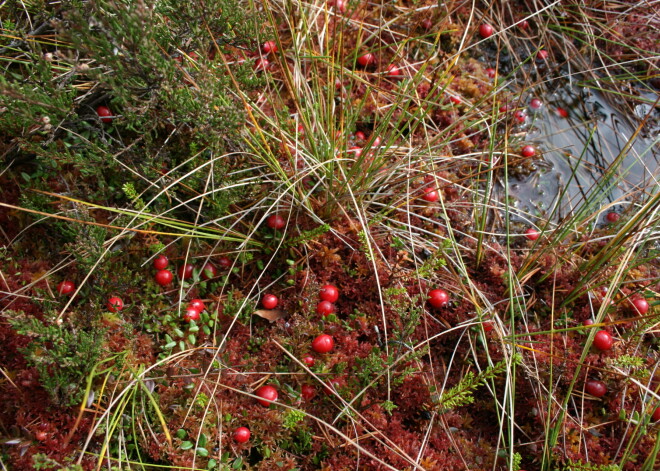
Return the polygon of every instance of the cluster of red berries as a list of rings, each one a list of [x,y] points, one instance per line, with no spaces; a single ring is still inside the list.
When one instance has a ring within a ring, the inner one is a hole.
[[[335,312],[335,307],[334,303],[338,300],[339,296],[339,292],[336,286],[329,284],[322,286],[320,293],[320,297],[321,301],[317,305],[317,313],[325,317]]]

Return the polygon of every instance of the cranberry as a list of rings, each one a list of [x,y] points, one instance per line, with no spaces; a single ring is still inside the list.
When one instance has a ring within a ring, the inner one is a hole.
[[[589,318],[589,319],[584,320],[582,323],[583,326],[587,326],[592,325],[594,324],[594,320]]]
[[[423,189],[424,193],[422,197],[425,201],[430,202],[434,202],[438,201],[439,197],[439,195],[437,191],[431,188],[427,187]]]
[[[203,266],[201,274],[202,279],[207,280],[211,279],[217,276],[217,269],[214,265],[210,263],[207,263]]]
[[[528,30],[530,25],[529,26],[529,22],[527,20],[523,20],[518,23],[518,27],[523,30]]]
[[[327,384],[328,384],[324,389],[325,394],[330,395],[334,394],[333,393],[333,389],[334,391],[338,390],[341,385],[341,380],[338,378],[334,378],[329,380]]]
[[[559,116],[563,118],[567,118],[569,115],[568,111],[565,109],[561,107],[557,107],[556,111]]]
[[[482,323],[483,330],[487,333],[492,331],[494,328],[494,326],[492,322],[491,321],[487,321]]]
[[[533,146],[529,145],[527,145],[523,147],[521,151],[521,155],[526,158],[534,156],[536,154],[536,150]]]
[[[525,232],[525,237],[530,240],[533,241],[537,240],[540,236],[539,232],[533,228],[528,228]]]
[[[315,359],[311,355],[307,355],[303,357],[302,360],[309,368],[313,367],[315,363]]]
[[[181,279],[185,280],[189,279],[193,277],[194,266],[191,264],[185,264],[178,267],[177,274]]]
[[[154,259],[153,262],[153,267],[157,270],[162,270],[168,267],[169,261],[167,257],[163,255],[160,255]]]
[[[425,18],[421,23],[421,27],[426,30],[430,30],[433,26],[433,22],[428,18]]]
[[[453,96],[450,96],[450,101],[454,104],[460,104],[461,102],[461,98],[455,95],[451,95]]]
[[[161,286],[166,286],[170,284],[172,282],[173,278],[173,274],[168,270],[159,270],[155,276],[155,282]]]
[[[355,138],[362,141],[366,140],[366,135],[361,131],[357,131],[355,134]]]
[[[543,61],[547,59],[549,55],[549,52],[547,51],[548,50],[542,49],[537,52],[536,59],[539,61]]]
[[[402,76],[402,73],[398,66],[394,64],[390,64],[387,68],[387,73],[388,77],[393,78],[398,78]]]
[[[65,280],[65,281],[60,282],[57,287],[57,290],[59,294],[63,295],[67,295],[72,294],[75,290],[75,284],[69,280]]]
[[[491,37],[494,31],[494,30],[492,26],[488,24],[481,24],[479,27],[479,33],[481,37],[485,39]]]
[[[334,342],[333,338],[329,335],[325,334],[321,334],[313,340],[312,344],[312,348],[315,352],[320,353],[327,353],[331,351],[334,346]]]
[[[357,159],[358,158],[361,156],[362,152],[362,148],[358,146],[353,146],[349,148],[347,152],[349,153],[353,153]]]
[[[656,422],[659,421],[660,421],[660,407],[657,407],[654,412],[651,419]]]
[[[523,123],[526,121],[527,116],[525,112],[521,110],[517,110],[514,114],[514,117],[518,122]]]
[[[449,300],[449,295],[445,290],[441,289],[434,289],[429,292],[429,296],[428,301],[430,305],[436,308],[440,308],[444,307],[448,304]]]
[[[316,390],[313,386],[305,384],[301,388],[301,396],[304,400],[308,401],[312,399],[313,399],[316,394]]]
[[[200,311],[191,306],[189,306],[186,310],[183,315],[183,317],[186,322],[197,321],[200,319]]]
[[[536,110],[540,109],[543,105],[543,103],[541,100],[537,98],[533,98],[530,102],[530,106],[531,108]]]
[[[270,63],[267,58],[259,58],[255,61],[254,66],[254,70],[257,71],[265,71],[269,69]]]
[[[613,345],[613,339],[611,335],[607,331],[601,330],[596,333],[594,339],[593,343],[596,348],[601,351],[606,351],[611,349]]]
[[[585,391],[591,395],[599,398],[605,395],[607,391],[606,385],[602,381],[594,380],[588,380],[585,384]]]
[[[271,40],[263,43],[261,49],[264,54],[276,53],[278,49],[275,41]]]
[[[632,302],[635,311],[640,315],[645,315],[648,311],[649,307],[649,303],[643,298],[635,298]]]
[[[98,115],[103,123],[111,123],[113,119],[113,114],[111,110],[106,106],[101,105],[96,108],[97,115]]]
[[[320,296],[321,300],[326,301],[333,303],[337,301],[339,297],[339,292],[337,287],[331,284],[327,284],[322,287],[320,291]]]
[[[224,269],[227,269],[231,267],[232,266],[232,262],[229,258],[225,257],[220,257],[217,262],[220,267]]]
[[[341,12],[341,13],[345,13],[346,9],[346,1],[342,0],[335,0],[328,3],[330,4],[334,4],[335,8]]]
[[[331,302],[327,301],[322,301],[318,303],[317,308],[317,313],[325,317],[333,313],[334,313],[335,309],[334,305]]]
[[[620,218],[620,216],[618,213],[614,212],[610,212],[606,214],[606,219],[609,223],[613,223],[617,222]]]
[[[195,309],[201,313],[201,312],[205,311],[205,304],[202,299],[195,299],[191,300],[188,306],[191,308]]]
[[[362,66],[365,67],[369,66],[374,64],[376,60],[374,54],[370,53],[367,53],[357,58],[357,63]]]
[[[264,295],[261,301],[262,306],[266,309],[275,309],[279,303],[279,299],[275,295],[271,294],[268,294]]]
[[[107,305],[107,309],[111,312],[117,312],[122,310],[124,306],[124,304],[121,298],[114,296],[108,299]]]
[[[259,388],[255,391],[255,395],[261,398],[257,400],[263,406],[267,407],[274,401],[278,400],[278,392],[276,388],[270,385],[264,385]]]
[[[496,70],[493,68],[487,68],[485,71],[487,76],[491,79],[495,78],[496,74]]]
[[[251,434],[250,430],[246,427],[240,427],[236,429],[235,429],[233,433],[233,439],[238,443],[246,443],[250,438]]]
[[[279,230],[283,229],[286,225],[284,218],[280,215],[276,213],[271,215],[266,219],[266,225],[270,228],[275,230]]]

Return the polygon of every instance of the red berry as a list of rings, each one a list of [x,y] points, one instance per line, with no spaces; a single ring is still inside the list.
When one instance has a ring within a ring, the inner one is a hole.
[[[632,302],[634,308],[636,312],[640,315],[645,315],[648,311],[649,307],[649,303],[643,298],[635,298]]]
[[[286,223],[284,219],[281,215],[277,214],[271,214],[266,220],[266,225],[270,228],[275,230],[279,230],[283,229],[286,225]]]
[[[180,278],[184,280],[189,279],[193,277],[194,266],[191,264],[185,264],[178,267],[177,274]]]
[[[614,212],[610,212],[606,214],[606,220],[611,223],[615,223],[616,222],[620,219],[620,215],[618,213]]]
[[[521,151],[521,155],[524,157],[531,157],[535,155],[536,151],[534,147],[530,145],[527,145],[523,147]]]
[[[107,309],[111,312],[117,312],[122,310],[124,306],[124,304],[120,297],[113,296],[108,299],[107,305]]]
[[[65,281],[60,282],[57,287],[57,290],[59,294],[63,295],[67,295],[72,294],[75,290],[75,284],[69,280],[65,280]]]
[[[274,401],[278,400],[278,392],[276,388],[270,385],[264,385],[259,388],[255,391],[255,395],[261,398],[257,400],[263,406],[267,407]]]
[[[333,338],[329,335],[325,334],[321,334],[313,340],[312,345],[312,349],[318,353],[327,353],[331,351],[334,346],[334,342]]]
[[[375,58],[374,54],[370,53],[367,53],[363,55],[358,57],[357,60],[358,64],[364,67],[370,66],[371,65],[375,63]]]
[[[37,431],[35,434],[35,436],[36,440],[41,441],[45,441],[47,438],[48,437],[46,432],[44,431]]]
[[[654,412],[651,419],[653,420],[651,421],[660,421],[660,407],[657,407]]]
[[[557,109],[556,110],[558,115],[563,118],[567,118],[569,114],[568,111],[561,107],[557,107]]]
[[[429,296],[428,301],[432,306],[436,308],[440,308],[444,307],[448,304],[449,300],[449,295],[445,290],[441,289],[434,289],[429,292]]]
[[[172,281],[173,277],[172,273],[168,270],[159,270],[155,276],[155,282],[161,286],[165,286],[169,285]]]
[[[422,197],[425,201],[430,202],[434,202],[438,201],[439,197],[439,195],[437,191],[431,188],[427,187],[423,189],[424,193]]]
[[[324,393],[328,395],[332,395],[334,391],[332,390],[337,391],[341,385],[341,380],[338,378],[334,378],[328,381],[328,386],[324,387]]]
[[[591,395],[599,398],[605,395],[607,391],[606,385],[602,381],[592,380],[588,380],[585,384],[585,392]]]
[[[357,131],[355,134],[355,138],[358,140],[362,140],[362,141],[366,140],[366,135],[361,131]]]
[[[334,305],[331,303],[327,301],[322,301],[318,303],[317,308],[317,313],[325,317],[333,313],[334,313],[335,309]]]
[[[537,98],[533,98],[530,102],[530,107],[537,110],[539,109],[543,106],[543,102],[539,99]]]
[[[201,313],[201,312],[205,311],[205,304],[202,299],[192,299],[188,305],[191,308],[195,309]]]
[[[336,9],[340,11],[341,13],[345,13],[346,9],[346,2],[343,0],[336,0],[328,2],[330,5],[334,5]]]
[[[305,384],[301,388],[301,395],[304,400],[308,401],[312,399],[313,399],[316,394],[316,390],[313,386]]]
[[[426,30],[430,30],[433,26],[433,22],[429,18],[425,18],[421,23],[421,27]]]
[[[460,104],[461,102],[461,98],[455,95],[451,95],[453,96],[450,96],[450,101],[454,104]]]
[[[527,116],[525,112],[521,110],[517,110],[514,114],[514,117],[518,122],[523,123],[526,121]]]
[[[494,31],[494,30],[492,26],[488,24],[481,24],[479,27],[479,33],[481,37],[485,39],[491,37]]]
[[[220,257],[217,262],[220,267],[224,269],[227,269],[231,267],[232,263],[232,262],[229,258],[225,257]]]
[[[525,232],[525,237],[530,240],[533,241],[537,240],[540,236],[539,232],[533,228],[528,228]]]
[[[259,58],[255,61],[254,66],[254,70],[257,71],[265,71],[269,69],[270,63],[266,58]]]
[[[307,355],[303,357],[302,360],[309,368],[313,367],[315,363],[315,359],[311,355]]]
[[[361,154],[363,149],[361,147],[357,146],[352,146],[346,151],[349,153],[353,153],[357,159],[358,158],[362,155]]]
[[[113,114],[111,110],[107,107],[102,105],[96,108],[97,115],[98,115],[103,123],[111,123],[113,119]]]
[[[154,259],[153,262],[153,267],[157,270],[161,270],[165,269],[168,265],[169,261],[167,257],[163,255],[160,255]]]
[[[492,331],[494,328],[494,326],[492,322],[488,321],[487,322],[483,322],[482,326],[484,330],[485,333]]]
[[[584,326],[594,325],[594,320],[592,319],[587,319],[582,322],[583,327]]]
[[[263,42],[261,49],[264,54],[275,53],[276,53],[278,49],[275,41],[271,40],[264,43]]]
[[[529,22],[526,20],[524,20],[518,23],[518,27],[523,30],[528,30],[530,25],[529,26]]]
[[[236,429],[235,429],[233,433],[233,439],[238,443],[246,443],[250,438],[251,434],[250,430],[246,427],[240,427]]]
[[[331,284],[327,284],[322,287],[320,291],[320,296],[321,300],[326,301],[333,303],[337,301],[339,297],[339,292],[337,287]]]
[[[607,331],[601,330],[596,333],[594,339],[593,344],[598,350],[602,351],[606,351],[611,349],[613,345],[613,339],[611,335]]]
[[[542,61],[547,59],[549,55],[549,53],[546,49],[542,49],[538,51],[536,57],[537,60]]]
[[[264,295],[261,301],[262,306],[266,309],[275,309],[279,303],[279,299],[275,295],[271,294],[268,294]]]
[[[217,276],[217,269],[214,265],[210,263],[207,263],[203,266],[201,274],[202,279],[207,280],[208,280]]]
[[[393,78],[398,78],[402,76],[402,73],[398,66],[394,64],[390,64],[387,68],[387,73],[388,77]]]
[[[186,310],[183,315],[183,317],[186,322],[197,321],[200,319],[200,311],[191,306],[189,306]]]
[[[487,68],[485,71],[488,77],[488,78],[492,79],[495,78],[496,74],[496,70],[493,68]]]

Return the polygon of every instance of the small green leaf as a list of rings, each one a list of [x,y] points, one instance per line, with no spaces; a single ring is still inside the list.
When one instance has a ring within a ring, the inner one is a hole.
[[[184,337],[184,335],[185,335],[183,331],[177,328],[176,327],[173,331],[176,336],[180,338]]]
[[[165,350],[169,350],[175,347],[177,342],[173,341],[168,343],[163,347]]]
[[[191,325],[188,330],[190,331],[188,332],[198,332],[199,330],[199,326],[193,323],[191,323]]]
[[[187,436],[187,434],[186,430],[182,429],[178,429],[180,430],[177,430],[176,434],[178,438],[183,439]]]
[[[207,442],[207,438],[205,434],[201,434],[199,440],[198,445],[201,447],[206,447]]]
[[[201,456],[202,457],[206,457],[210,454],[209,453],[207,449],[202,447],[198,447],[196,450],[197,455]]]
[[[190,441],[184,441],[183,443],[182,441],[180,448],[183,450],[188,450],[193,448],[193,443]]]
[[[242,457],[238,457],[234,462],[232,466],[233,469],[238,469],[242,467]]]
[[[210,335],[211,333],[211,331],[209,327],[205,325],[202,330],[203,330],[203,331],[206,335]]]
[[[217,461],[214,459],[210,459],[208,462],[207,468],[210,469],[214,469],[217,465]]]
[[[189,342],[194,345],[195,343],[196,345],[196,336],[192,334],[191,333],[188,337]]]

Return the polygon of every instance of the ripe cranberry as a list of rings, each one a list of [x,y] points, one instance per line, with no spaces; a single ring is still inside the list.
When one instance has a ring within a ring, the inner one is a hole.
[[[376,136],[372,144],[373,147],[379,147],[382,141],[382,140],[380,136]]]
[[[509,111],[511,107],[509,104],[504,104],[499,107],[499,112],[504,113]]]
[[[537,98],[533,98],[530,102],[530,106],[531,108],[536,110],[540,109],[543,105],[543,103],[541,100]]]
[[[483,330],[487,333],[492,331],[494,328],[494,326],[492,322],[491,321],[487,321],[482,323]]]
[[[582,323],[583,326],[587,326],[592,325],[594,324],[594,320],[589,318],[589,319],[584,320]]]
[[[339,292],[337,287],[331,284],[327,284],[322,287],[320,291],[320,296],[321,300],[326,301],[333,303],[337,301],[339,297]]]
[[[345,13],[346,11],[346,1],[342,0],[333,0],[335,1],[330,1],[329,4],[334,5],[336,9],[340,11],[341,13]]]
[[[325,317],[333,313],[334,313],[335,309],[334,305],[331,302],[327,301],[322,301],[318,303],[317,308],[317,313]]]
[[[155,276],[155,282],[161,286],[166,286],[170,284],[172,282],[173,278],[173,274],[168,270],[159,270]]]
[[[357,63],[362,66],[365,67],[375,64],[376,59],[373,53],[367,53],[357,58]]]
[[[534,156],[536,152],[536,150],[533,146],[529,145],[527,145],[522,148],[521,153],[522,156],[527,158],[530,157]]]
[[[549,55],[549,52],[547,51],[548,50],[542,49],[537,52],[536,59],[539,61],[543,61],[547,59]]]
[[[257,400],[263,406],[267,407],[274,401],[278,400],[278,392],[276,388],[270,385],[264,385],[259,388],[255,391],[255,395],[261,398]]]
[[[45,441],[48,437],[47,433],[44,431],[40,430],[35,433],[35,436],[36,440],[41,441]]]
[[[514,117],[518,122],[523,123],[526,121],[527,116],[525,112],[521,110],[518,110],[514,112]]]
[[[267,58],[258,58],[255,62],[253,67],[255,71],[265,71],[269,69],[270,63]]]
[[[607,331],[601,330],[596,333],[594,339],[593,344],[598,350],[602,351],[606,351],[611,349],[614,342],[612,337]]]
[[[488,77],[488,78],[492,79],[495,78],[496,74],[496,70],[493,68],[487,68],[485,71]]]
[[[334,391],[338,390],[341,385],[341,380],[338,378],[333,378],[328,381],[328,386],[324,387],[324,391],[326,395],[332,395],[334,389]]]
[[[567,118],[569,115],[568,111],[565,109],[561,107],[557,107],[557,109],[556,110],[558,115],[563,118]]]
[[[614,212],[610,212],[606,214],[606,219],[609,223],[613,223],[617,222],[620,218],[620,216],[618,213]]]
[[[261,49],[264,54],[275,53],[276,53],[278,49],[275,41],[271,40],[263,43]]]
[[[635,311],[640,315],[644,315],[648,312],[649,306],[648,302],[643,298],[635,298],[632,302]]]
[[[533,241],[537,240],[540,236],[539,232],[533,228],[528,228],[525,232],[525,237],[530,240]]]
[[[178,267],[177,274],[181,279],[185,280],[189,279],[193,277],[194,266],[191,264],[185,264]]]
[[[596,380],[588,380],[585,384],[585,392],[591,395],[599,398],[605,395],[607,391],[607,388],[604,382]]]
[[[390,64],[387,68],[387,76],[391,78],[398,78],[402,76],[402,72],[399,68],[399,67],[394,64]]]
[[[195,309],[201,313],[201,312],[205,311],[205,304],[202,299],[192,299],[188,305],[191,308]]]
[[[217,269],[214,265],[210,263],[207,263],[203,266],[201,274],[202,279],[207,280],[211,279],[217,276]]]
[[[279,230],[283,229],[286,225],[284,218],[280,215],[276,213],[271,215],[266,219],[266,225],[270,228],[275,230]]]
[[[316,394],[316,390],[313,386],[305,384],[301,388],[301,396],[304,400],[308,401],[312,399],[313,399]]]
[[[275,295],[271,294],[268,294],[264,295],[261,301],[262,306],[266,309],[275,309],[279,303],[279,299]]]
[[[523,30],[528,30],[530,25],[529,26],[529,22],[526,20],[522,20],[522,21],[518,23],[518,27]]]
[[[235,429],[233,433],[233,439],[238,443],[246,443],[250,438],[251,434],[250,430],[246,427],[240,427],[236,429]]]
[[[429,292],[429,296],[428,301],[430,305],[436,308],[441,308],[447,305],[449,301],[449,295],[445,290],[441,289],[434,289]]]
[[[183,317],[186,322],[197,321],[200,319],[200,311],[191,306],[189,306],[186,310],[183,315]]]
[[[315,359],[311,355],[307,355],[303,357],[302,360],[309,368],[313,367],[315,363]]]
[[[318,353],[327,353],[331,351],[334,346],[334,342],[333,338],[329,335],[325,334],[321,334],[313,340],[312,345],[312,349]]]
[[[154,259],[153,262],[153,267],[157,270],[161,270],[165,269],[168,265],[169,261],[167,257],[163,255],[160,255]]]
[[[101,105],[96,108],[97,115],[98,115],[103,123],[111,123],[113,119],[113,114],[111,110],[106,106]]]
[[[425,201],[430,202],[434,202],[438,201],[439,197],[439,195],[437,191],[432,188],[428,187],[427,187],[423,189],[424,193],[422,197]]]
[[[421,27],[426,30],[430,30],[433,26],[433,22],[429,18],[425,18],[421,23]]]
[[[357,146],[351,146],[347,151],[348,153],[352,153],[354,154],[356,158],[359,158],[361,156],[362,152],[363,149],[361,147]]]
[[[454,104],[460,104],[461,102],[461,98],[455,95],[451,95],[453,96],[450,96],[450,101]]]
[[[67,295],[72,294],[75,290],[75,284],[68,280],[67,280],[60,282],[57,286],[57,290],[59,294],[63,295]]]
[[[355,138],[362,141],[366,140],[366,135],[361,131],[357,131],[355,134]]]
[[[494,30],[492,26],[488,24],[481,24],[479,27],[479,33],[481,37],[485,39],[491,37],[494,31]]]
[[[114,296],[108,299],[107,305],[107,309],[111,312],[117,312],[122,310],[124,306],[124,304],[121,298]]]
[[[232,263],[232,262],[229,258],[225,257],[220,257],[217,262],[220,267],[224,269],[227,269],[231,267]]]
[[[660,407],[657,407],[654,412],[651,418],[654,422],[660,421]]]

